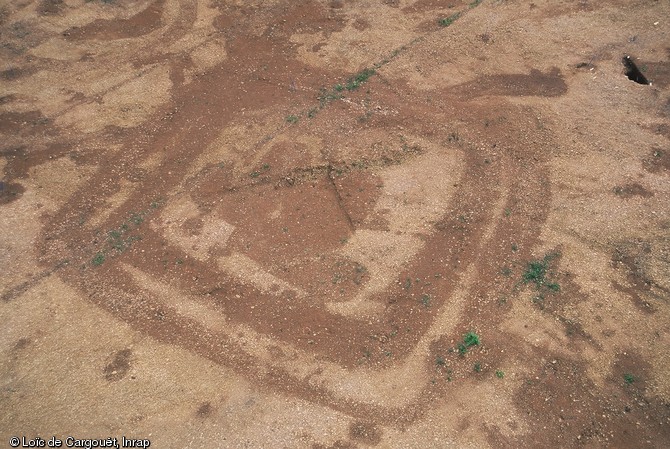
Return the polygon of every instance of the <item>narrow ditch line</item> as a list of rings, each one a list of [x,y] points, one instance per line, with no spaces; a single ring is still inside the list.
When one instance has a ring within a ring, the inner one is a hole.
[[[51,269],[45,270],[34,276],[30,279],[12,288],[11,288],[0,296],[0,300],[3,302],[9,302],[36,285],[41,281],[54,273],[69,263],[67,260],[58,263]]]
[[[343,201],[338,188],[335,183],[333,174],[334,170],[331,164],[328,164],[327,169],[328,167],[327,177],[334,191],[337,200],[338,206],[345,217],[352,233],[355,232],[356,229],[352,220],[348,212],[344,206]]]

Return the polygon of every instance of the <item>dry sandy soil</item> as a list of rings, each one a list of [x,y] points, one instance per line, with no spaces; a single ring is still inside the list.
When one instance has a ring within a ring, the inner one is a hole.
[[[670,447],[670,3],[665,0],[485,0],[478,2],[451,0],[7,0],[0,7],[0,447],[8,447],[9,437],[148,438],[158,448],[305,448]],[[630,81],[622,61],[627,54],[652,84]]]

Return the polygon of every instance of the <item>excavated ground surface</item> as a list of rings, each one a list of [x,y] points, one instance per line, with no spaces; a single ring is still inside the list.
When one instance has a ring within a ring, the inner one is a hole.
[[[0,321],[0,441],[4,448],[11,436],[148,437],[154,447],[357,448],[370,447],[669,447],[670,435],[670,4],[664,1],[342,0],[92,0],[11,0],[0,7]],[[628,55],[652,85],[629,81],[622,60]],[[480,345],[462,345],[467,332],[477,333]]]

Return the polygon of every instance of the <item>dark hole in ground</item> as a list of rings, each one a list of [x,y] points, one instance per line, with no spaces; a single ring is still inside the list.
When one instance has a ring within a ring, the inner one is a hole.
[[[628,79],[640,84],[646,85],[650,84],[649,80],[645,77],[629,55],[623,57],[622,61],[626,69],[625,73]]]

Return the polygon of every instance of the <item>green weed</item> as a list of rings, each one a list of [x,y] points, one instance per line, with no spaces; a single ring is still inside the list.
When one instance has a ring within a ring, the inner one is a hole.
[[[496,370],[495,374],[497,378],[502,379],[503,379],[505,375],[504,371],[500,370]]]
[[[353,77],[349,79],[345,87],[349,91],[357,89],[360,85],[364,83],[372,76],[376,73],[374,69],[370,69],[366,68],[357,74]]]
[[[144,220],[144,214],[140,213],[136,214],[137,213],[133,213],[131,216],[130,221],[137,226],[138,225],[140,225]]]
[[[456,348],[461,356],[464,356],[467,352],[469,347],[479,345],[480,343],[480,338],[476,333],[472,332],[468,332],[463,338],[463,342],[458,344]]]
[[[627,384],[625,385],[630,385],[635,382],[636,378],[631,374],[627,373],[625,374],[624,375],[624,382]]]
[[[468,347],[478,345],[480,344],[480,339],[478,335],[476,333],[472,332],[468,332],[465,336],[463,342],[464,340],[464,344]]]
[[[105,260],[105,256],[103,253],[99,252],[93,257],[92,262],[94,266],[100,266]]]
[[[438,20],[438,24],[443,27],[447,27],[454,23],[460,16],[461,15],[460,13],[456,13],[446,18],[441,18],[443,19]]]
[[[431,296],[427,294],[423,294],[421,298],[421,301],[425,308],[426,306],[426,308],[430,307],[431,303]]]
[[[543,259],[529,262],[525,271],[522,276],[523,284],[534,283],[538,289],[544,286],[548,287],[551,291],[558,291],[560,288],[558,284],[551,282],[547,282],[546,277],[550,261],[557,255],[554,254],[546,254]]]

